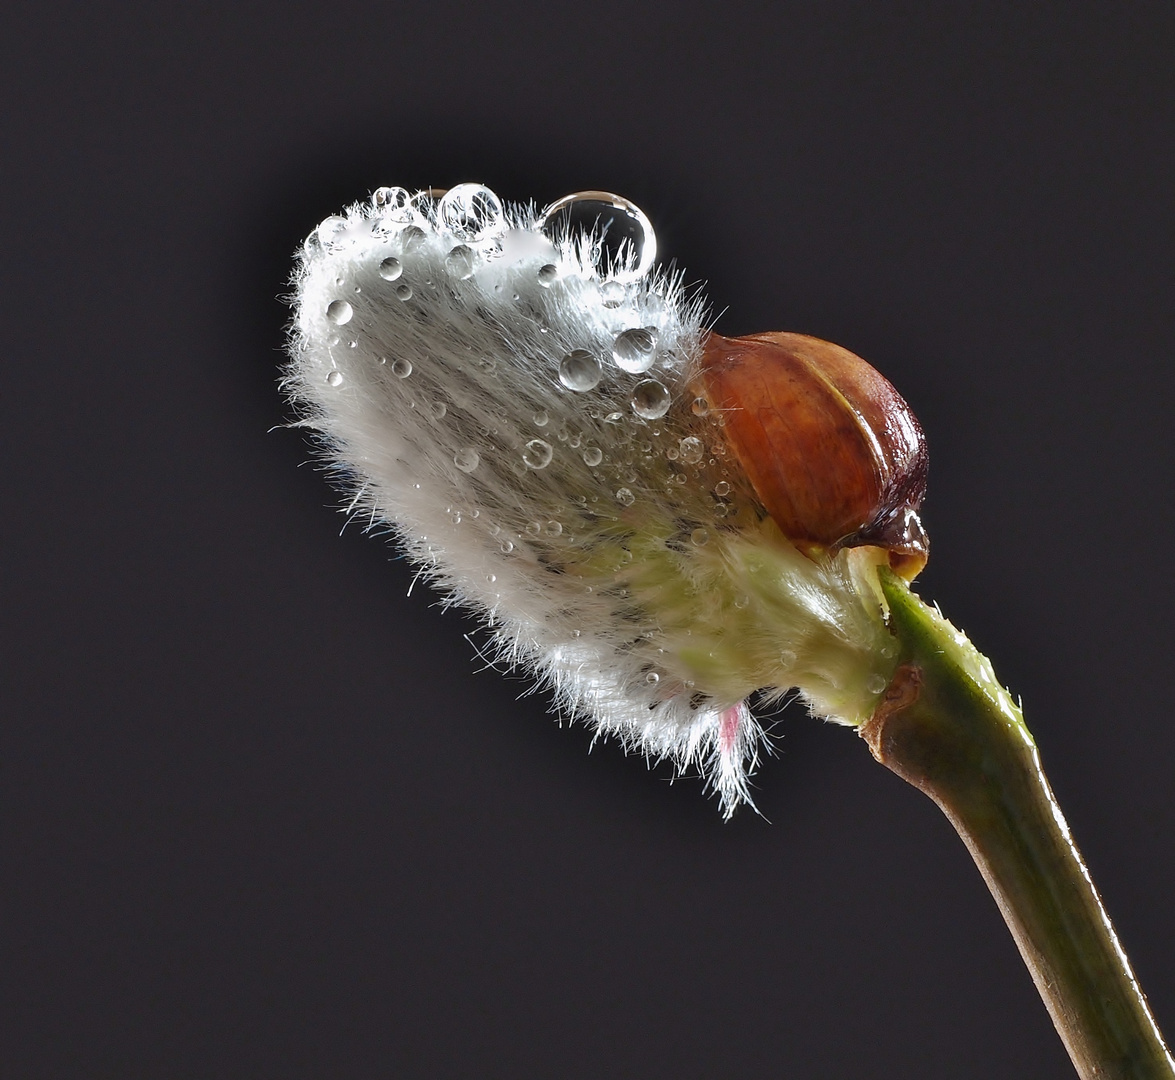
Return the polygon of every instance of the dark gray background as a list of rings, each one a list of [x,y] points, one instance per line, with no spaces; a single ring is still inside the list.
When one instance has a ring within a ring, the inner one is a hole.
[[[935,550],[921,590],[970,633],[1024,703],[1051,776],[1161,1023],[1175,1032],[1175,808],[1172,715],[1172,208],[1175,11],[1169,3],[976,3],[590,4],[219,3],[11,6],[3,84],[5,559],[3,678],[3,1075],[22,1078],[719,1077],[1065,1078],[1072,1071],[977,872],[936,808],[873,762],[855,735],[789,712],[757,784],[761,810],[725,825],[698,786],[554,725],[524,682],[477,670],[466,620],[440,611],[381,543],[347,531],[297,432],[265,433],[285,416],[276,388],[290,252],[320,218],[378,186],[486,181],[505,198],[546,200],[590,186],[626,193],[655,221],[664,251],[707,282],[724,333],[796,329],[844,343],[883,369],[920,414],[932,449],[926,520]]]

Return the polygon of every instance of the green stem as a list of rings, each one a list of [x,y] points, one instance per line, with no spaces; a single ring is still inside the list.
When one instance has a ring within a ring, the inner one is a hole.
[[[890,625],[902,649],[897,673],[873,717],[860,730],[876,759],[935,800],[962,837],[992,892],[1081,1078],[1090,1080],[1174,1080],[1175,1067],[1040,766],[1039,754],[1018,709],[996,679],[988,661],[950,624],[911,593],[902,580],[886,570],[881,583],[890,608]]]

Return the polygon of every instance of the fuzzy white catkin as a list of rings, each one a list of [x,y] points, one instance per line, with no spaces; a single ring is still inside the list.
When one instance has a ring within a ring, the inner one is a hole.
[[[857,548],[820,561],[798,553],[767,517],[723,441],[723,417],[710,412],[696,387],[705,302],[682,289],[681,278],[650,268],[656,241],[645,215],[623,200],[597,192],[559,203],[542,216],[529,207],[503,206],[489,189],[466,183],[442,195],[387,187],[318,226],[298,255],[285,388],[303,426],[314,430],[336,481],[350,492],[346,509],[393,535],[445,598],[478,612],[491,630],[495,658],[531,669],[553,690],[557,708],[651,756],[701,771],[718,794],[727,817],[744,801],[763,734],[745,700],[758,689],[770,700],[795,687],[815,713],[853,725],[868,717],[894,666],[867,557]]]

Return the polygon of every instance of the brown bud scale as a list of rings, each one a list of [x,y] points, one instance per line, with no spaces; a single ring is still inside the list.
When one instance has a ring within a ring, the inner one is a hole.
[[[711,333],[704,342],[701,380],[711,408],[723,412],[727,439],[764,507],[793,544],[809,554],[856,546],[874,546],[888,551],[893,568],[911,580],[926,562],[928,543],[917,513],[926,489],[927,455],[923,432],[911,409],[889,382],[863,359],[833,343],[799,334],[775,332],[730,339]]]

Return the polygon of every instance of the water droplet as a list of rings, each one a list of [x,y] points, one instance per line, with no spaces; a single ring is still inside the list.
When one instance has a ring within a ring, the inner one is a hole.
[[[888,684],[884,677],[879,674],[871,674],[866,681],[866,689],[869,694],[880,694],[885,690]]]
[[[736,609],[742,610],[748,608],[751,599],[745,594],[738,594],[734,599],[734,605]]]
[[[545,264],[538,269],[537,278],[540,285],[545,288],[549,288],[557,279],[558,275],[558,269],[556,265],[552,264]]]
[[[787,649],[782,649],[779,655],[780,661],[784,666],[789,668],[795,665],[798,659],[797,655],[793,650]]]
[[[666,414],[672,401],[669,392],[663,384],[655,380],[645,380],[637,385],[634,389],[631,403],[634,413],[646,420],[658,419]]]
[[[400,285],[396,288],[396,296],[402,301],[407,301],[412,297],[413,292],[410,286],[405,283]]]
[[[335,215],[323,220],[316,229],[316,235],[319,242],[328,250],[335,250],[341,245],[349,224],[345,218]]]
[[[480,462],[480,456],[478,452],[471,448],[464,448],[457,451],[454,457],[454,463],[457,468],[463,472],[470,473],[474,471],[478,466]]]
[[[534,414],[533,419],[534,426],[543,427],[549,423],[549,414],[544,410],[540,410]]]
[[[679,447],[679,456],[681,461],[686,464],[695,464],[702,460],[704,452],[704,447],[700,439],[690,436],[681,440]]]
[[[673,461],[677,460],[679,456],[679,450],[675,447],[670,447],[665,452],[668,460]]]
[[[531,521],[526,525],[525,530],[530,536],[536,536],[540,534],[542,530],[542,524],[538,521]]]
[[[656,333],[650,328],[637,328],[624,331],[616,337],[613,347],[613,358],[616,364],[621,370],[634,374],[646,372],[652,365],[655,357]]]
[[[693,414],[700,417],[708,414],[709,410],[709,405],[705,398],[701,397],[696,397],[691,405],[691,410]]]
[[[337,325],[343,325],[347,323],[352,319],[354,312],[351,304],[344,300],[334,300],[327,306],[326,313],[329,320]]]
[[[442,224],[456,239],[475,242],[497,235],[505,229],[501,202],[493,191],[481,185],[467,183],[458,185],[445,193],[439,203],[439,217]]]
[[[495,583],[497,580],[497,576],[491,573],[486,576],[486,581],[491,584]]]
[[[597,358],[585,350],[575,350],[565,356],[561,362],[559,373],[560,382],[569,389],[579,392],[590,391],[598,385],[602,377],[602,368]]]
[[[563,526],[558,520],[551,520],[546,523],[545,534],[550,537],[555,537],[560,536],[563,532]]]
[[[731,491],[731,485],[725,481],[721,481],[714,487],[715,494],[721,497],[727,496]]]
[[[475,261],[475,252],[466,245],[462,244],[451,249],[446,256],[446,268],[451,275],[459,280],[465,280],[471,277],[474,271]]]
[[[434,402],[429,409],[430,414],[434,420],[440,420],[444,418],[447,412],[447,405],[443,402]]]
[[[657,672],[651,671],[645,675],[645,683],[652,685],[658,683],[660,678]]]
[[[567,440],[569,447],[573,449],[578,449],[582,444],[582,436],[577,433],[570,436]]]
[[[411,198],[410,193],[402,187],[379,187],[372,195],[372,204],[386,216],[396,220],[407,220]]]
[[[626,297],[625,286],[616,280],[608,280],[601,285],[599,292],[603,306],[612,310],[622,305]]]
[[[331,370],[326,377],[326,382],[332,387],[337,387],[341,385],[343,381],[343,376],[341,372],[337,370]]]
[[[706,528],[699,527],[692,530],[690,535],[691,541],[695,546],[703,546],[707,544],[711,536]]]
[[[632,491],[626,487],[622,487],[616,491],[615,496],[616,500],[623,506],[631,506],[635,501],[635,497]]]
[[[405,379],[411,375],[413,367],[410,361],[402,358],[398,358],[391,363],[391,372],[398,378]]]
[[[394,257],[389,257],[382,260],[379,266],[379,273],[380,277],[386,280],[391,281],[398,279],[402,273],[402,266],[399,259]]]
[[[604,418],[605,422],[611,424],[619,424],[623,422],[624,416],[620,411],[611,411]]]
[[[552,459],[553,451],[551,444],[541,439],[532,439],[525,444],[522,460],[529,469],[540,470],[548,466]]]
[[[602,463],[603,457],[602,451],[597,447],[587,447],[583,452],[583,461],[590,467],[595,467]]]
[[[576,255],[583,254],[601,278],[612,278],[621,283],[638,280],[648,272],[656,257],[656,236],[649,219],[634,203],[622,197],[604,191],[585,191],[570,195],[550,205],[540,219],[539,228],[552,240]]]
[[[419,249],[424,242],[427,235],[423,229],[416,225],[409,225],[401,232],[400,237],[403,251],[407,253]]]

